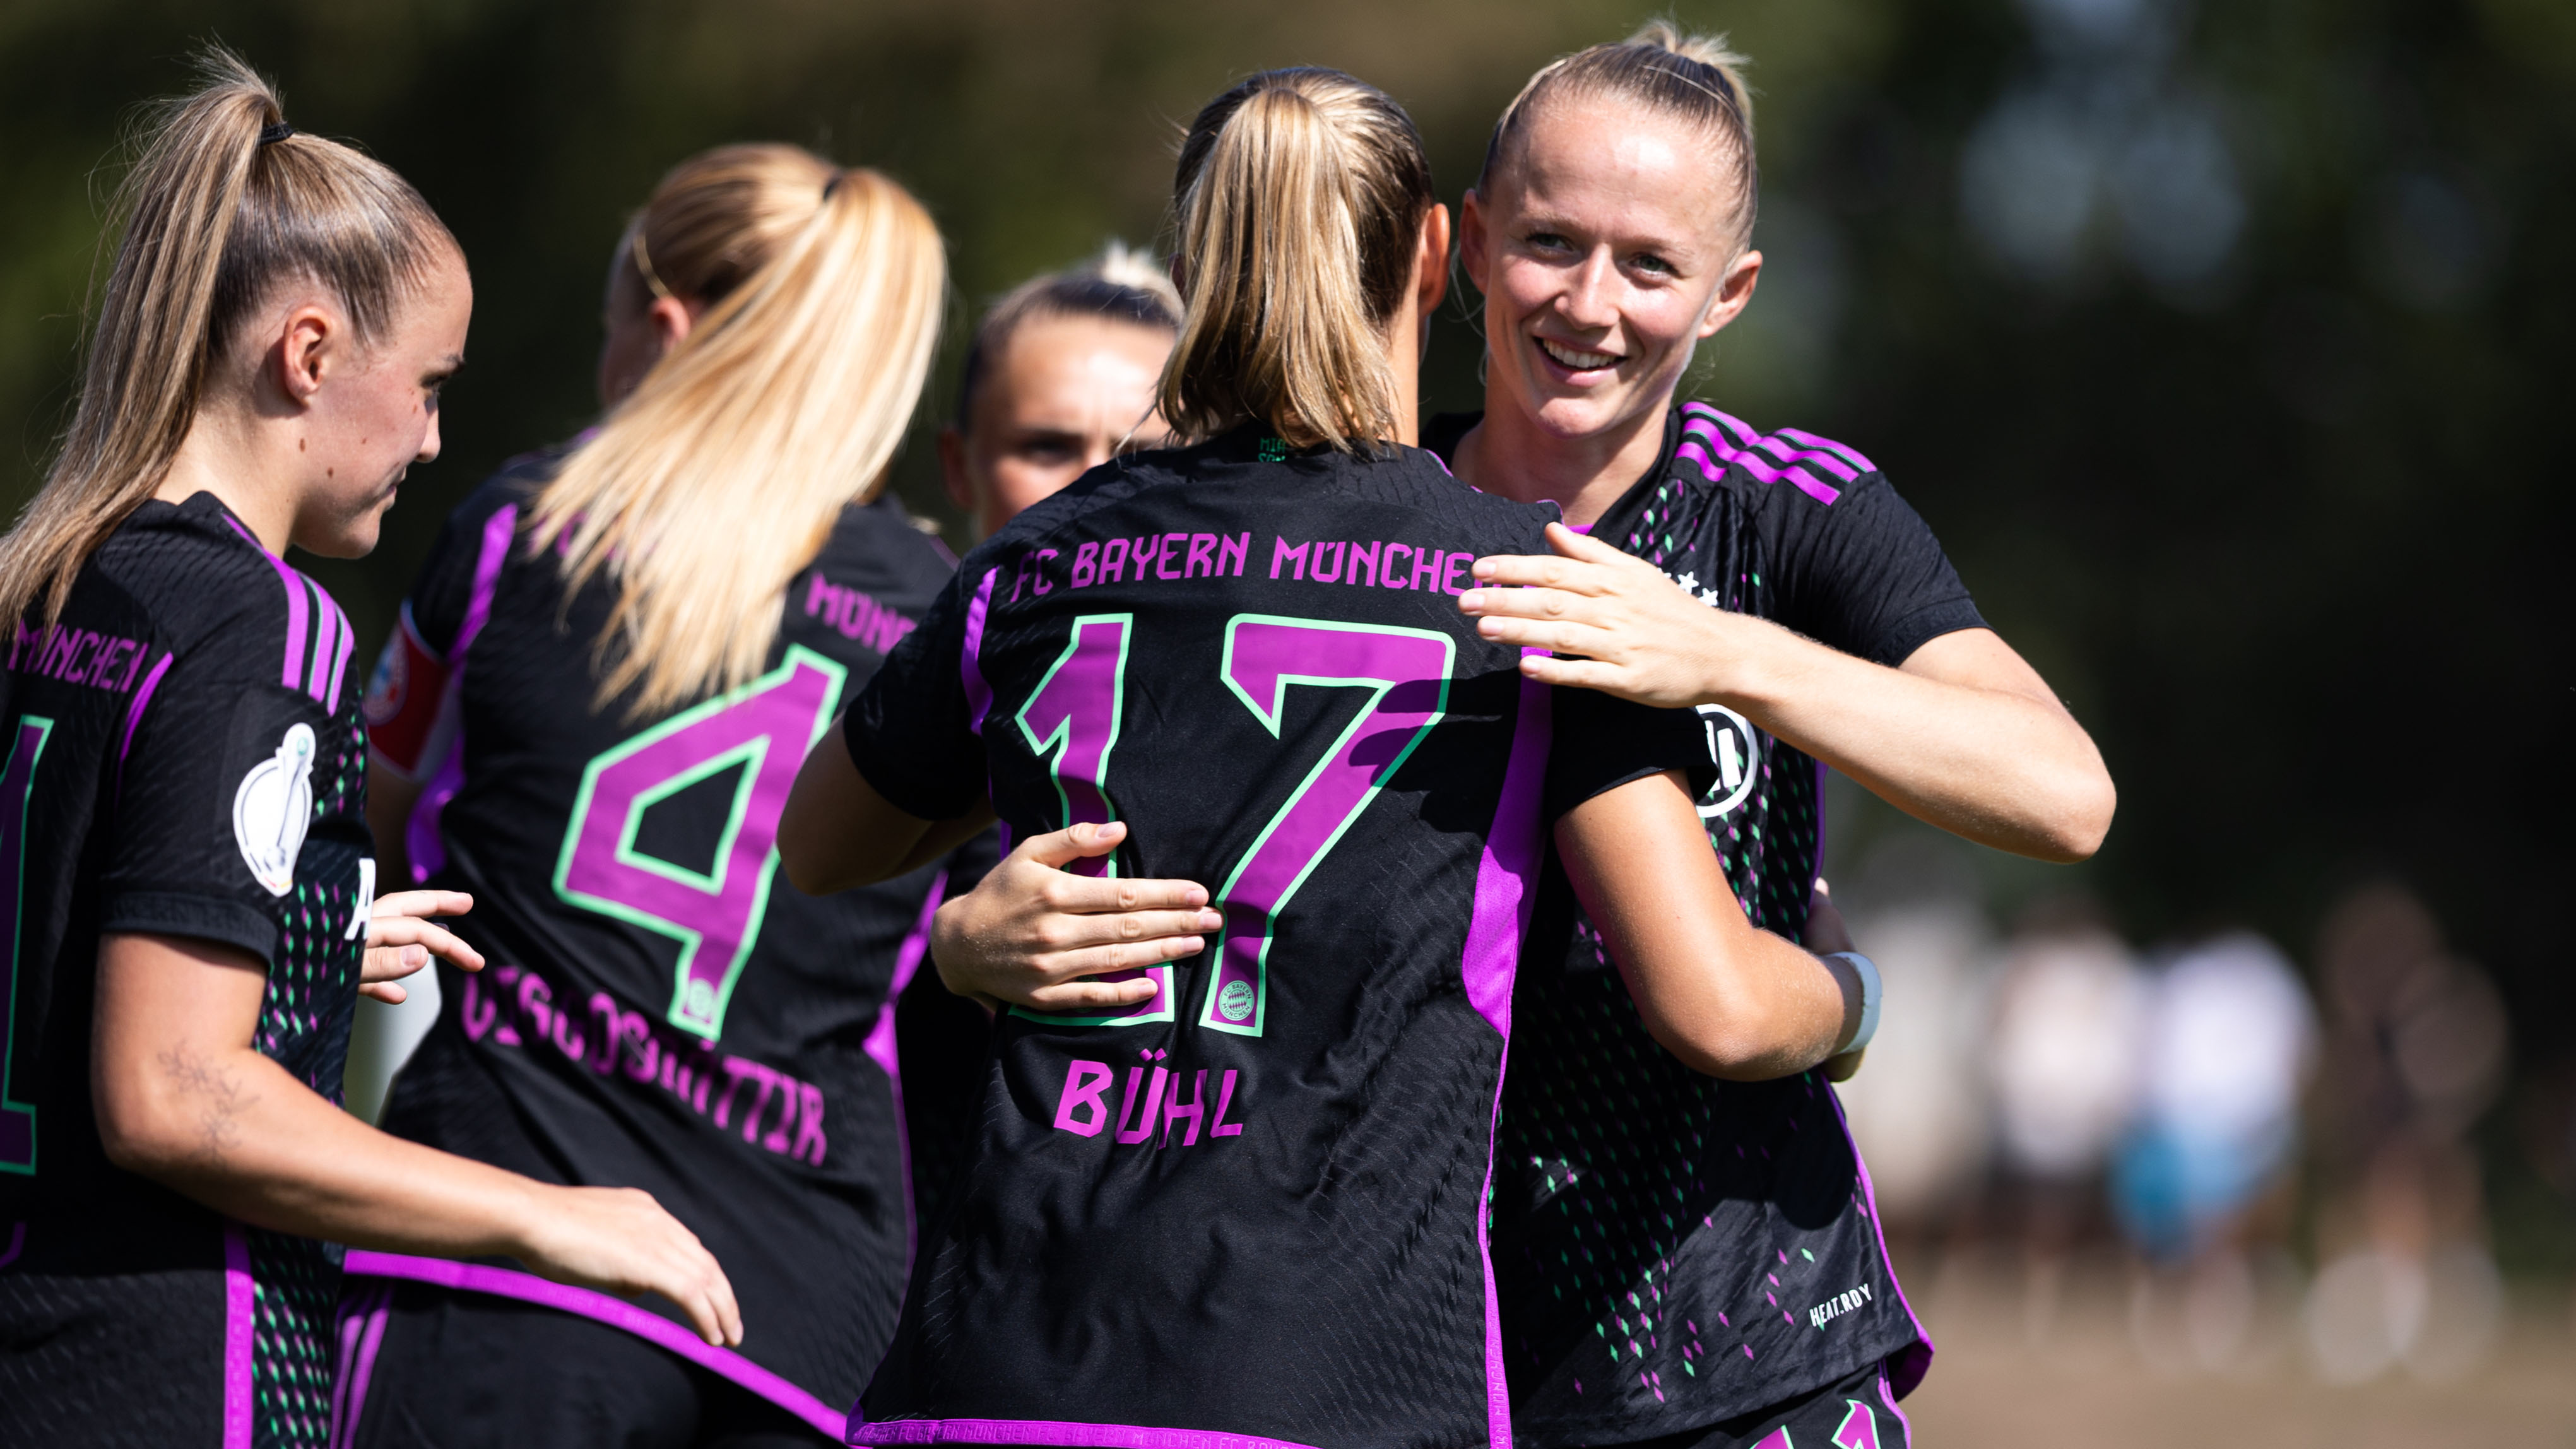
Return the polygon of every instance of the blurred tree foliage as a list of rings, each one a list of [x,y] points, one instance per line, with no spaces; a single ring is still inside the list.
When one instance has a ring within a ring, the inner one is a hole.
[[[1793,423],[1854,444],[1883,465],[1944,538],[1991,618],[2066,694],[2110,757],[2124,800],[2109,846],[2084,875],[2139,937],[2240,918],[2304,949],[2324,899],[2365,872],[2413,879],[2512,999],[2525,1063],[2564,1054],[2576,998],[2566,944],[2571,686],[2567,576],[2569,433],[2546,420],[2570,381],[2569,211],[2576,201],[2576,10],[2558,0],[1915,0],[1689,0],[1676,13],[1756,57],[1766,179],[1763,292],[1708,354],[1697,391],[1766,427]],[[375,560],[317,569],[376,639],[446,510],[498,459],[574,431],[589,416],[599,280],[622,219],[673,160],[718,141],[779,137],[890,170],[924,195],[952,240],[958,319],[1013,281],[1119,236],[1157,238],[1176,129],[1206,97],[1253,68],[1315,61],[1372,78],[1413,108],[1451,194],[1469,182],[1492,118],[1536,64],[1635,24],[1638,1],[938,0],[382,0],[366,5],[15,0],[0,10],[0,476],[13,501],[34,485],[67,407],[109,158],[135,103],[184,87],[189,45],[219,35],[280,80],[297,125],[358,140],[420,184],[468,247],[479,292],[469,368],[449,393],[446,456],[416,473]],[[1474,405],[1477,335],[1455,307],[1436,336],[1426,394],[1439,408]],[[900,464],[899,487],[916,510],[944,514],[927,446]]]

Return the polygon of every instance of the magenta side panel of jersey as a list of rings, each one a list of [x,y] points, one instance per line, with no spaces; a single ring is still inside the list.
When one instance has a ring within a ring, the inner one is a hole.
[[[980,736],[992,699],[991,690],[980,668],[980,651],[992,594],[1000,569],[992,569],[980,581],[966,617],[960,664],[961,679],[969,707],[968,729]]]
[[[855,1446],[990,1444],[1057,1446],[1061,1449],[1310,1449],[1292,1442],[1238,1434],[1183,1429],[1077,1422],[947,1419],[853,1423],[847,1431],[846,1443]]]
[[[1506,1041],[1489,1122],[1488,1165],[1480,1203],[1492,1200],[1492,1135],[1499,1130],[1503,1085],[1509,1070],[1510,1006],[1513,980],[1530,916],[1541,852],[1540,798],[1551,737],[1551,697],[1546,686],[1524,677],[1520,682],[1518,713],[1501,796],[1480,863],[1461,972],[1469,1000]],[[1479,1258],[1483,1276],[1486,1382],[1490,1449],[1511,1449],[1510,1387],[1504,1357],[1497,1282],[1491,1257],[1490,1214],[1477,1213]]]
[[[892,978],[878,1016],[863,1044],[863,1050],[886,1074],[890,1090],[903,1191],[906,1231],[905,1277],[908,1281],[918,1245],[918,1225],[913,1191],[912,1150],[909,1140],[897,1040],[897,1003],[926,955],[933,919],[943,901],[948,875],[944,868],[933,876],[914,924],[897,949]]]
[[[254,1423],[254,1383],[255,1287],[246,1232],[239,1223],[226,1222],[223,1231],[226,1303],[223,1386],[223,1449],[252,1449]]]
[[[1894,1397],[1909,1394],[1924,1379],[1936,1351],[1933,1340],[1910,1304],[1887,1250],[1880,1211],[1865,1158],[1851,1140],[1848,1125],[1837,1094],[1828,1087],[1824,1094],[1834,1110],[1836,1124],[1850,1145],[1851,1154],[1861,1185],[1875,1242],[1900,1306],[1904,1309],[1916,1339],[1888,1359],[1893,1368]]]
[[[838,1440],[849,1431],[846,1417],[800,1387],[733,1350],[711,1346],[683,1326],[619,1298],[586,1289],[551,1282],[528,1273],[484,1265],[354,1249],[347,1254],[344,1271],[349,1278],[400,1279],[521,1301],[587,1318],[633,1334],[784,1409],[821,1432]]]
[[[447,651],[448,670],[441,709],[455,707],[448,702],[461,693],[467,651],[488,621],[499,579],[514,533],[519,510],[514,503],[497,509],[486,521],[479,544],[476,566],[467,607],[456,637]],[[438,828],[440,814],[463,784],[462,731],[452,734],[448,752],[406,823],[405,837],[414,885],[423,883],[445,864],[444,844]]]

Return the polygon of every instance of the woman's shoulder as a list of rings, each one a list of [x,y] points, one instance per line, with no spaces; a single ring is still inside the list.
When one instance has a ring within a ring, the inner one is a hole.
[[[1780,503],[1830,508],[1860,489],[1886,481],[1876,465],[1854,448],[1796,427],[1784,427],[1765,432],[1709,404],[1693,400],[1676,406],[1678,426],[1667,466],[1669,475],[1703,480],[1711,485],[1750,485],[1767,491],[1788,485]]]
[[[331,694],[354,644],[348,619],[325,587],[264,547],[253,533],[210,493],[199,493],[180,503],[148,502],[121,526],[92,560],[88,568],[127,597],[170,651],[197,666],[238,672],[245,681],[274,680],[322,698]]]

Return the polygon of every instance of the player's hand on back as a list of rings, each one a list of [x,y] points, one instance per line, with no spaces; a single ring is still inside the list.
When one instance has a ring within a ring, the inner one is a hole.
[[[1478,635],[1486,640],[1551,651],[1557,657],[1527,656],[1520,666],[1525,676],[1543,683],[1595,689],[1650,707],[1685,708],[1711,701],[1740,640],[1731,638],[1747,623],[1743,616],[1704,606],[1650,564],[1555,523],[1546,529],[1552,555],[1500,555],[1477,559],[1472,570],[1478,586],[1459,595],[1459,610],[1477,619]]]
[[[734,1289],[715,1258],[691,1231],[640,1189],[538,1185],[517,1256],[534,1272],[549,1279],[630,1297],[656,1292],[680,1306],[699,1335],[711,1345],[739,1347],[744,1333]]]
[[[471,910],[474,901],[469,894],[451,891],[414,890],[388,893],[376,898],[369,921],[360,988],[362,994],[392,1005],[408,999],[406,989],[396,983],[428,966],[433,958],[445,959],[467,971],[480,971],[485,959],[462,939],[433,922],[436,917],[462,915]]]
[[[1086,877],[1063,869],[1078,859],[1105,855],[1126,837],[1124,823],[1086,824],[1031,837],[1020,844],[972,890],[940,907],[934,920],[930,952],[948,989],[992,1007],[1008,1004],[1055,1011],[1136,1005],[1152,997],[1155,983],[1142,977],[1113,981],[1089,979],[1107,973],[1154,966],[1204,949],[1203,934],[1223,925],[1204,888],[1188,881]]]

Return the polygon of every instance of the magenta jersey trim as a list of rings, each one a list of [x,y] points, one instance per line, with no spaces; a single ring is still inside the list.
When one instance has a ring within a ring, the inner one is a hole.
[[[328,1443],[331,1449],[352,1449],[356,1442],[359,1421],[389,1315],[392,1284],[380,1282],[344,1295],[338,1324],[339,1352]]]
[[[175,655],[165,652],[146,677],[131,704],[121,740],[118,759],[120,768],[130,752],[134,736],[158,685],[170,667]]]
[[[897,1034],[898,1001],[926,955],[933,918],[943,901],[948,872],[943,868],[933,877],[913,927],[898,947],[891,983],[878,1016],[863,1044],[863,1050],[887,1075],[894,1112],[906,1227],[907,1252],[905,1274],[907,1281],[917,1251],[918,1231]]]
[[[1700,402],[1685,404],[1684,438],[1674,456],[1691,460],[1714,482],[1729,464],[1738,465],[1764,484],[1786,481],[1828,506],[1840,498],[1838,483],[1847,485],[1875,468],[1854,451],[1798,430],[1786,429],[1775,435],[1758,435],[1746,424]]]
[[[1877,1386],[1878,1396],[1886,1408],[1898,1421],[1900,1432],[1897,1444],[1893,1446],[1882,1445],[1880,1449],[1912,1449],[1914,1438],[1910,1419],[1898,1404],[1896,1395],[1891,1389],[1883,1360]]]
[[[255,1292],[245,1231],[240,1224],[227,1222],[223,1229],[226,1299],[223,1390],[223,1449],[252,1449],[254,1421],[254,1384]]]
[[[1870,1174],[1856,1141],[1852,1138],[1837,1095],[1828,1084],[1823,1089],[1835,1112],[1837,1123],[1851,1151],[1864,1195],[1874,1237],[1891,1286],[1915,1333],[1915,1340],[1888,1357],[1885,1364],[1895,1370],[1891,1376],[1883,1366],[1882,1377],[1892,1381],[1891,1409],[1895,1398],[1910,1394],[1924,1379],[1936,1351],[1932,1338],[1910,1305],[1887,1250],[1882,1223]]]
[[[781,1407],[823,1433],[838,1438],[848,1431],[846,1418],[797,1385],[735,1351],[709,1345],[677,1323],[607,1294],[552,1282],[521,1271],[444,1260],[351,1249],[343,1266],[346,1276],[403,1279],[451,1289],[485,1293],[575,1314],[632,1333]]]
[[[1069,1422],[954,1419],[946,1420],[897,1420],[870,1424],[854,1420],[847,1429],[846,1443],[853,1445],[999,1444],[1061,1446],[1065,1449],[1310,1449],[1289,1441],[1203,1430]]]
[[[1534,899],[1534,888],[1542,851],[1541,790],[1552,733],[1551,699],[1548,687],[1525,677],[1520,680],[1519,709],[1501,795],[1479,867],[1468,934],[1462,957],[1462,976],[1468,1000],[1505,1040],[1489,1122],[1488,1167],[1480,1203],[1491,1199],[1492,1137],[1498,1128],[1503,1082],[1508,1066],[1512,987]],[[1483,1277],[1489,1441],[1493,1449],[1511,1449],[1510,1392],[1504,1363],[1496,1279],[1491,1261],[1488,1215],[1480,1210],[1476,1219],[1479,1256]]]
[[[287,688],[300,688],[299,676],[304,662],[308,605],[301,576],[280,558],[268,552],[263,544],[227,510],[224,519],[244,541],[250,544],[277,573],[288,599],[288,631],[280,682]]]
[[[0,1267],[5,1267],[16,1259],[23,1250],[27,1231],[27,1224],[23,1221],[13,1222],[6,1250],[0,1250]]]
[[[991,690],[980,668],[980,649],[992,595],[1000,569],[988,570],[978,587],[967,613],[961,659],[961,676],[970,712],[969,727],[979,737],[992,702]]]
[[[497,586],[515,530],[518,506],[510,503],[495,511],[484,523],[468,605],[457,634],[446,652],[447,671],[440,710],[450,707],[445,701],[460,696],[467,651],[488,621]],[[406,823],[405,837],[413,885],[423,884],[444,865],[445,856],[439,821],[444,807],[462,788],[463,731],[455,730],[448,753],[436,769]]]

